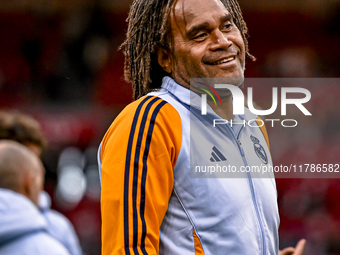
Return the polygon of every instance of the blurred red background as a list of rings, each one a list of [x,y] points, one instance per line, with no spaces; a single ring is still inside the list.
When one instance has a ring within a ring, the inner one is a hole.
[[[89,255],[100,255],[100,217],[99,182],[96,165],[96,150],[108,126],[123,107],[132,101],[132,88],[123,81],[123,54],[117,50],[124,39],[126,28],[126,19],[130,1],[106,0],[96,1],[64,0],[34,1],[15,0],[0,2],[0,109],[15,109],[33,116],[40,122],[49,142],[48,148],[43,153],[42,158],[47,170],[45,188],[52,197],[53,208],[63,213],[73,222],[85,253]],[[249,44],[251,53],[256,56],[257,62],[246,62],[246,77],[340,77],[340,2],[336,0],[280,1],[276,0],[254,1],[239,0],[250,33]],[[331,255],[340,254],[340,183],[339,179],[277,179],[277,183],[281,221],[280,232],[280,248],[293,245],[301,238],[307,238],[306,254]],[[328,101],[314,106],[324,112],[323,119],[313,119],[314,122],[332,122],[332,126],[320,126],[316,135],[317,156],[327,164],[332,156],[339,163],[340,120],[338,98],[340,90],[324,92],[320,87],[320,93],[329,93],[333,95]],[[270,128],[268,132],[272,142],[274,164],[285,164],[291,157],[300,157],[296,148],[283,150],[281,144],[285,136],[289,141],[289,134],[282,136]],[[66,154],[73,165],[82,171],[72,177],[61,176]],[[260,106],[266,105],[269,99],[259,96],[256,101]],[[259,88],[258,93],[265,95],[265,88]],[[66,199],[71,193],[73,200]],[[64,185],[71,182],[72,187]]]

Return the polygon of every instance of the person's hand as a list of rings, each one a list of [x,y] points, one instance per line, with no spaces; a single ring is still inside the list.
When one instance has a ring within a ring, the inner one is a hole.
[[[303,253],[304,248],[306,243],[306,241],[305,239],[301,239],[297,244],[295,248],[293,247],[288,247],[284,249],[279,251],[279,255],[302,255]]]

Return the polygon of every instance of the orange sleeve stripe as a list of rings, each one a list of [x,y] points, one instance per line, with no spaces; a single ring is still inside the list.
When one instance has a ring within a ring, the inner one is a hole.
[[[150,254],[159,254],[159,249],[160,227],[168,207],[169,200],[173,191],[174,179],[173,172],[181,146],[182,140],[182,126],[180,116],[173,106],[169,104],[165,104],[157,116],[157,120],[154,126],[147,162],[148,169],[147,174],[147,182],[145,198],[145,219],[147,227],[147,237],[145,240],[146,251]]]
[[[101,150],[102,170],[102,254],[158,254],[159,238],[159,228],[165,214],[173,186],[173,170],[181,145],[181,136],[171,136],[173,125],[181,131],[180,117],[175,109],[160,98],[149,96],[136,101],[129,106],[116,119],[107,132],[103,140]]]
[[[204,253],[203,248],[201,242],[196,233],[194,227],[193,229],[193,235],[195,247],[195,255],[204,255]]]
[[[267,144],[269,150],[270,152],[270,147],[268,134],[266,128],[264,124],[264,122],[259,116],[256,120],[256,122],[260,128],[263,134]]]
[[[134,158],[133,159],[133,174],[132,199],[133,223],[132,221],[133,240],[132,247],[135,254],[139,254],[137,247],[138,247],[138,220],[137,197],[139,174],[140,156],[143,136],[146,124],[146,121],[151,108],[156,102],[160,100],[159,98],[154,98],[149,101],[144,110],[144,111],[139,128],[137,141]],[[132,153],[132,146],[136,130],[137,123],[141,108],[151,97],[146,97],[139,105],[135,114],[130,133],[127,152],[125,168],[124,195],[124,233],[126,253],[127,254],[131,253],[129,249],[126,248],[130,246],[129,237],[129,216],[129,199],[132,197],[129,195],[130,179],[129,177],[130,171],[131,160],[133,156]],[[145,187],[147,166],[146,161],[149,152],[149,148],[155,119],[162,106],[167,102],[161,101],[153,111],[146,139],[142,165],[142,174],[140,192],[140,201],[139,216],[142,223],[142,234],[140,242],[140,247],[144,255],[147,254],[145,249],[146,225],[144,216],[145,204]]]

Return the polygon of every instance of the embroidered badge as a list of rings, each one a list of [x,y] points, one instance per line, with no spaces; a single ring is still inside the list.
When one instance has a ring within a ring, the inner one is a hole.
[[[268,163],[268,159],[265,151],[262,145],[261,145],[259,140],[255,137],[251,135],[250,137],[252,141],[254,144],[254,149],[256,154],[263,163],[266,164]]]

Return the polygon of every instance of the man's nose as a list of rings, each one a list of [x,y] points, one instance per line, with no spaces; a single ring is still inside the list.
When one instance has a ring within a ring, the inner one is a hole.
[[[212,42],[210,46],[210,50],[214,51],[219,50],[224,50],[230,47],[232,44],[231,40],[229,40],[228,35],[228,34],[221,32],[223,31],[217,30],[213,32],[212,37]]]

